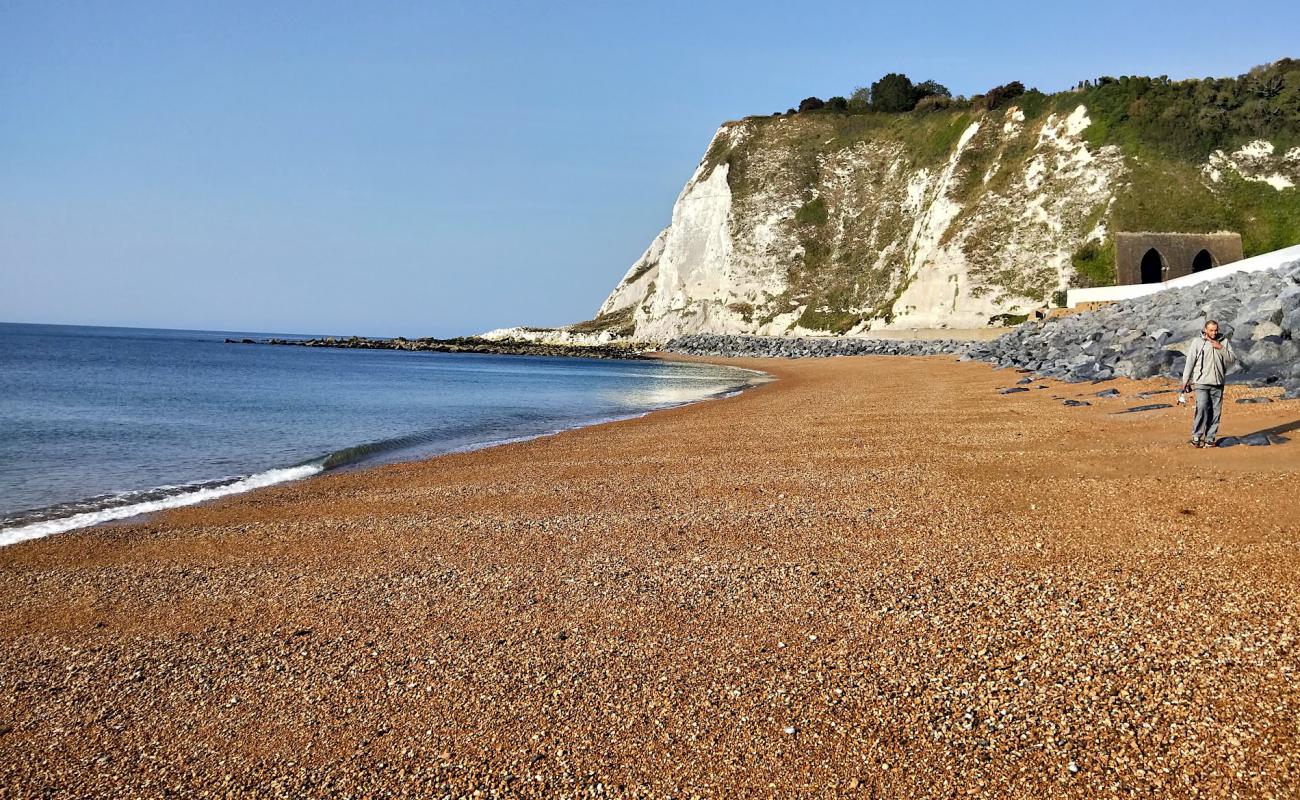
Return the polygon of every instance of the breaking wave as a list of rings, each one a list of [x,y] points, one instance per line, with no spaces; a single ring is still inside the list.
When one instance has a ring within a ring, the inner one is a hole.
[[[270,470],[247,476],[103,496],[9,516],[0,522],[0,547],[71,530],[203,502],[317,474],[325,469],[318,462]]]
[[[72,530],[136,517],[161,511],[200,503],[363,463],[368,464],[398,460],[395,454],[415,451],[424,456],[470,451],[546,437],[582,427],[643,417],[651,411],[702,400],[732,397],[765,380],[768,376],[758,373],[744,388],[725,390],[684,402],[669,402],[641,412],[588,420],[576,425],[535,433],[468,442],[458,446],[447,442],[438,431],[421,432],[350,446],[293,466],[272,469],[244,476],[235,476],[103,495],[41,508],[0,515],[0,547]]]

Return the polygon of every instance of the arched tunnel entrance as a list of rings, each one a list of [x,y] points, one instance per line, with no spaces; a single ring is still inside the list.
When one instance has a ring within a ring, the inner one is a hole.
[[[1209,251],[1205,249],[1201,249],[1194,257],[1192,263],[1192,272],[1194,273],[1203,271],[1214,267],[1215,265],[1213,257]]]
[[[1158,283],[1163,281],[1164,266],[1163,259],[1160,254],[1155,248],[1151,248],[1144,255],[1140,264],[1140,277],[1142,283]]]

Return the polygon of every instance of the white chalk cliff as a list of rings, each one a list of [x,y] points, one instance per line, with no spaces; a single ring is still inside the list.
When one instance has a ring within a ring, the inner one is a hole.
[[[1091,119],[1081,104],[1067,113],[1043,114],[1031,121],[1018,109],[913,119],[905,130],[889,120],[811,114],[746,120],[723,125],[673,206],[670,224],[654,239],[600,307],[597,318],[616,322],[621,332],[640,340],[659,341],[694,332],[778,335],[856,335],[889,329],[985,327],[996,314],[1022,314],[1044,305],[1071,283],[1073,254],[1086,242],[1106,240],[1108,210],[1127,179],[1127,160],[1115,146],[1090,147],[1084,135]],[[1203,168],[1203,182],[1209,187],[1230,171],[1278,189],[1292,185],[1299,160],[1293,152],[1274,155],[1270,145],[1259,142],[1231,155],[1216,153]]]

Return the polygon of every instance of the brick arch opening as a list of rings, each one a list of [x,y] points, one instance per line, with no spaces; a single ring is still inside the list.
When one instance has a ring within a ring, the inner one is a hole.
[[[1195,271],[1206,269],[1205,262],[1208,257],[1210,267],[1219,267],[1241,260],[1243,255],[1240,235],[1232,232],[1201,234],[1162,232],[1132,232],[1120,231],[1115,234],[1115,262],[1117,283],[1124,285],[1144,284],[1156,281],[1165,282],[1190,275]],[[1156,277],[1155,268],[1158,259],[1160,274]],[[1143,265],[1144,257],[1148,259],[1145,275]]]
[[[1164,281],[1164,259],[1156,248],[1150,248],[1144,254],[1140,263],[1140,277],[1141,283],[1158,283]]]
[[[1193,273],[1200,272],[1217,266],[1213,256],[1207,249],[1201,249],[1193,259],[1191,268]]]

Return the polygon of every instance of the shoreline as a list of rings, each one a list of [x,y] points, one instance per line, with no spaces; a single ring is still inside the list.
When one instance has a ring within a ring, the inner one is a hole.
[[[329,463],[343,453],[376,447],[384,442],[364,442],[343,447],[328,454],[290,465],[275,467],[247,475],[189,481],[174,488],[193,487],[186,491],[151,497],[169,487],[152,488],[125,493],[149,498],[68,515],[44,518],[0,529],[0,548],[23,542],[105,525],[119,526],[147,522],[152,516],[174,508],[204,505],[273,486],[293,483],[336,472],[349,472],[376,468],[395,463],[417,463],[449,455],[493,448],[561,434],[567,431],[639,418],[656,412],[733,396],[767,382],[772,379],[763,371],[715,364],[720,367],[750,374],[751,378],[736,388],[711,393],[698,398],[616,417],[599,417],[571,426],[538,433],[484,441],[406,459],[386,460],[378,458],[374,452],[336,465]],[[642,360],[690,363],[691,359],[664,357],[657,353],[644,356]],[[70,500],[48,507],[53,508],[84,502],[80,500]],[[45,510],[32,509],[28,514]]]
[[[1283,793],[1298,768],[1299,657],[1287,632],[1300,615],[1296,437],[1280,447],[1190,450],[1178,409],[1116,414],[1164,383],[1119,380],[998,395],[1021,375],[948,359],[886,357],[720,363],[763,370],[776,378],[739,395],[506,446],[327,475],[160,514],[138,525],[83,530],[0,549],[0,711],[8,753],[0,780],[17,797],[57,787],[74,794],[205,790],[294,794],[475,792],[539,796],[600,790],[616,796],[823,794],[922,796],[972,789],[991,795],[1093,796],[1123,785],[1134,792]],[[1297,403],[1231,404],[1258,391],[1229,385],[1227,434],[1292,424]],[[1092,406],[1067,409],[1052,395],[1087,396]]]

